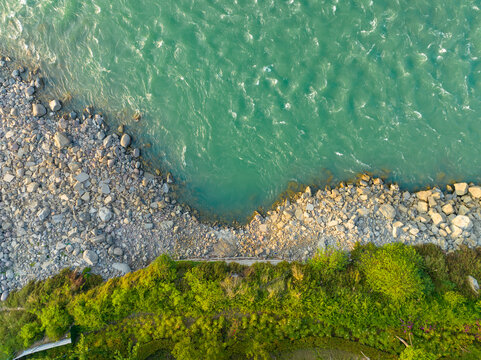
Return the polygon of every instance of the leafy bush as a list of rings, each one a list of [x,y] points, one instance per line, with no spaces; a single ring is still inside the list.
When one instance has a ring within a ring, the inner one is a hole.
[[[411,346],[409,347],[408,347],[401,353],[400,360],[436,360],[439,358],[438,357],[431,353],[425,351],[421,349],[417,349]]]
[[[24,347],[27,347],[37,338],[41,335],[43,331],[41,326],[42,325],[37,322],[31,322],[26,324],[21,328],[20,333],[20,337],[22,338]]]
[[[331,275],[335,272],[344,270],[347,266],[349,262],[349,258],[348,254],[344,251],[333,248],[326,248],[325,250],[321,249],[318,249],[312,259],[309,260],[310,265],[316,270],[324,273],[327,275]]]
[[[368,251],[361,255],[361,262],[360,266],[366,277],[367,282],[372,289],[382,293],[395,302],[400,302],[407,299],[421,296],[425,288],[425,280],[422,273],[422,260],[421,256],[417,254],[414,248],[406,246],[400,243],[395,243],[386,245],[373,251]]]

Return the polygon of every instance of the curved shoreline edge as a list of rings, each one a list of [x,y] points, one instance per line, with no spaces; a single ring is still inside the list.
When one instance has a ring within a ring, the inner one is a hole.
[[[293,199],[286,199],[264,216],[256,214],[248,224],[237,228],[203,223],[172,199],[172,184],[166,179],[144,171],[139,160],[139,150],[129,147],[129,142],[109,131],[103,117],[90,110],[77,114],[63,112],[60,103],[41,104],[36,97],[42,86],[37,74],[11,67],[12,63],[3,58],[0,63],[0,220],[0,292],[2,300],[6,299],[10,291],[26,284],[29,280],[46,278],[67,267],[80,268],[88,266],[106,279],[144,267],[164,252],[178,259],[190,258],[249,257],[295,260],[304,260],[312,256],[319,247],[333,246],[345,250],[351,249],[358,240],[379,245],[399,241],[408,244],[435,243],[448,252],[462,245],[473,247],[481,244],[481,187],[461,182],[444,192],[437,188],[413,193],[401,191],[397,185],[385,185],[382,180],[363,175],[357,184],[340,184],[337,189],[312,192],[310,186]]]

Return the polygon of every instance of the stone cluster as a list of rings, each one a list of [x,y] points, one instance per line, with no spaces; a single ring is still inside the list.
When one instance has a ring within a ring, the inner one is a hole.
[[[263,216],[257,215],[247,224],[240,227],[218,226],[200,222],[173,198],[176,190],[171,176],[164,178],[144,170],[141,161],[141,152],[131,135],[122,131],[118,134],[111,131],[103,116],[88,108],[78,113],[64,111],[62,102],[56,99],[43,103],[36,97],[43,85],[42,79],[20,67],[12,70],[13,63],[4,58],[0,62],[0,299],[5,300],[11,290],[23,286],[30,280],[47,278],[66,267],[81,268],[88,266],[107,279],[145,266],[164,252],[176,258],[264,258],[294,260],[306,260],[320,247],[333,246],[348,250],[358,241],[379,244],[400,241],[408,244],[435,243],[448,252],[462,245],[479,246],[481,241],[481,187],[461,182],[443,191],[437,188],[413,193],[400,190],[397,185],[385,185],[382,180],[363,175],[357,184],[341,184],[337,189],[313,191],[309,187],[292,201],[287,200]]]

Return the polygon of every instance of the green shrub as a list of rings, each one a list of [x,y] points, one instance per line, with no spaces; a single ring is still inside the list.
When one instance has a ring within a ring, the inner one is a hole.
[[[400,360],[436,360],[439,358],[433,354],[429,352],[423,351],[425,350],[415,348],[411,346],[409,347],[408,347],[401,353]]]
[[[37,339],[42,335],[43,331],[41,326],[42,325],[37,322],[32,322],[24,325],[21,329],[20,334],[21,339],[22,337],[24,347],[26,347],[30,346],[33,342],[33,341]]]
[[[381,292],[395,302],[399,302],[411,298],[422,296],[426,284],[422,272],[422,260],[421,256],[417,254],[414,248],[398,243],[385,245],[384,247],[362,253],[360,261],[360,267],[365,275],[368,285],[375,291]]]
[[[324,249],[318,249],[313,257],[309,262],[313,269],[323,272],[327,275],[331,275],[336,272],[344,270],[347,266],[349,262],[349,257],[347,253],[341,250],[333,248],[328,248]]]
[[[57,303],[51,303],[43,309],[39,317],[42,324],[42,328],[45,329],[45,335],[51,339],[55,340],[59,338],[67,332],[72,323],[72,318],[69,314],[66,309]]]

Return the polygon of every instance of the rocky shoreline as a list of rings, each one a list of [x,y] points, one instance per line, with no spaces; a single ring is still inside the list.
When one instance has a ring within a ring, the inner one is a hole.
[[[413,193],[403,191],[396,185],[385,185],[382,180],[363,175],[356,184],[340,184],[337,189],[313,191],[308,187],[293,200],[287,200],[263,216],[256,214],[248,224],[238,228],[201,223],[172,197],[173,186],[171,178],[166,179],[143,170],[140,159],[141,150],[131,147],[130,135],[111,132],[103,117],[89,108],[79,113],[62,111],[62,103],[55,99],[43,104],[36,97],[42,88],[41,78],[21,67],[16,69],[10,59],[2,58],[0,66],[0,299],[5,301],[9,292],[26,284],[29,280],[46,278],[66,267],[89,267],[107,279],[145,266],[162,253],[169,253],[175,258],[198,258],[202,259],[248,257],[294,260],[303,260],[312,256],[318,247],[333,246],[348,250],[358,241],[381,245],[389,242],[400,241],[408,244],[435,243],[448,252],[462,245],[473,247],[481,245],[481,187],[465,183],[454,184],[443,191],[437,188]]]

